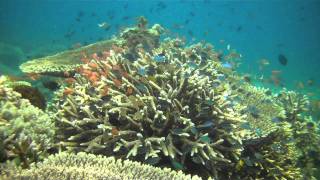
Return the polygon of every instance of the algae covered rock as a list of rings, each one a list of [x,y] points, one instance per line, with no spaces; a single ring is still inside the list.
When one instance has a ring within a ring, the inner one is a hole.
[[[80,179],[89,180],[110,179],[114,180],[133,179],[145,179],[143,180],[161,179],[184,180],[184,179],[195,180],[200,180],[201,178],[197,176],[186,175],[180,171],[176,171],[166,168],[159,168],[127,160],[123,161],[121,160],[117,160],[113,157],[95,156],[97,155],[83,153],[73,154],[69,154],[65,152],[50,156],[41,163],[33,164],[30,169],[23,170],[15,169],[9,169],[0,174],[0,178],[9,179],[16,179],[43,180],[50,180],[65,179],[76,180]]]

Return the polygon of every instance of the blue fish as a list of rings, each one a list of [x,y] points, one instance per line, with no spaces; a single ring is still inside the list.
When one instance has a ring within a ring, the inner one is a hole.
[[[143,68],[139,68],[138,70],[138,74],[142,76],[145,76],[146,75],[146,71],[145,68],[141,67]]]
[[[166,57],[163,55],[157,55],[152,58],[157,62],[165,62],[166,61]]]
[[[225,68],[231,69],[233,67],[231,63],[227,62],[226,62],[221,65]]]
[[[214,101],[212,100],[206,100],[206,104],[211,106],[212,105],[214,104]]]
[[[142,84],[138,84],[137,86],[137,90],[138,89],[143,92],[147,92],[147,87],[146,86]]]
[[[280,123],[281,121],[282,120],[278,117],[274,117],[273,119],[272,117],[272,122],[276,123]]]
[[[191,130],[191,131],[194,135],[198,134],[198,129],[197,131],[196,127],[192,127]]]
[[[198,68],[198,65],[197,64],[193,62],[189,62],[188,65],[189,67],[193,69]]]
[[[251,129],[251,126],[249,122],[245,122],[240,125],[240,127],[244,129],[248,129],[247,130]]]
[[[207,135],[203,136],[202,136],[198,139],[202,142],[207,143],[211,143],[211,140],[209,136]]]
[[[214,125],[212,121],[209,120],[207,121],[202,124],[197,126],[197,128],[209,128],[213,126]]]
[[[258,136],[262,136],[262,130],[259,128],[258,127],[255,131],[256,135]]]

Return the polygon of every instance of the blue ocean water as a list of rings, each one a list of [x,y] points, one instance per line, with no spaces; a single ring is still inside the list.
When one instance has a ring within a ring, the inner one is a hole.
[[[155,0],[150,1],[144,0],[117,1],[105,0],[22,0],[1,0],[0,5],[0,73],[19,75],[18,65],[27,60],[52,54],[80,45],[85,45],[109,38],[123,28],[135,24],[137,16],[145,16],[150,24],[159,23],[169,30],[171,36],[185,37],[191,44],[204,40],[213,44],[216,49],[225,51],[228,47],[232,50],[236,49],[242,56],[241,65],[237,71],[250,74],[253,79],[269,79],[273,71],[281,71],[281,86],[289,89],[293,89],[308,93],[316,98],[320,91],[320,80],[319,76],[320,62],[320,0],[273,0],[269,1],[253,0],[165,0],[161,1]],[[288,60],[286,65],[279,64],[278,55],[283,54]],[[259,66],[260,59],[266,59],[270,64],[261,70]],[[110,29],[106,30],[97,26],[104,22],[111,24]],[[262,83],[258,81],[256,83],[262,86],[274,87],[272,83]]]

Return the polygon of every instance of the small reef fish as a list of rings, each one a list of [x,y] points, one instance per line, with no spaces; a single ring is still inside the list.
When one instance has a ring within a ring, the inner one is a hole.
[[[266,66],[270,65],[270,64],[269,60],[262,58],[264,59],[262,59],[258,61],[259,65],[259,69],[260,71],[264,69]]]
[[[251,78],[249,74],[247,74],[243,76],[243,80],[246,82],[251,83]]]
[[[98,24],[98,27],[102,29],[107,31],[108,30],[110,29],[111,25],[105,22],[101,22],[103,23]]]
[[[304,83],[300,81],[300,82],[297,83],[296,87],[299,89],[304,89],[305,87]]]
[[[227,49],[229,52],[231,47],[229,43],[227,46]]]
[[[51,81],[46,81],[42,82],[42,85],[46,88],[52,91],[55,91],[59,89],[60,87],[59,83],[53,80],[49,80]]]
[[[146,74],[146,69],[143,67],[142,67],[138,69],[138,74],[142,76],[145,76]]]
[[[223,64],[222,62],[222,66],[225,68],[232,69],[233,65],[232,64],[228,62],[224,62]]]
[[[162,54],[159,54],[153,57],[153,59],[157,62],[165,62],[166,61],[166,57]]]
[[[283,54],[279,54],[278,56],[278,60],[281,65],[286,66],[288,62],[288,60]]]
[[[309,86],[313,86],[314,84],[314,80],[311,78],[307,80],[306,84]]]
[[[273,70],[271,73],[271,80],[275,86],[279,86],[281,82],[281,76],[280,78],[281,71],[277,70]]]

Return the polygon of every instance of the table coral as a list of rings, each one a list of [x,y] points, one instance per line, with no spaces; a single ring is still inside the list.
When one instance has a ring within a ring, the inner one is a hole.
[[[114,180],[131,179],[142,179],[146,180],[159,179],[167,179],[180,180],[184,179],[195,180],[201,180],[201,178],[197,176],[186,175],[180,171],[176,171],[166,168],[159,168],[127,160],[123,161],[110,157],[97,156],[92,154],[87,154],[82,152],[77,154],[60,153],[55,155],[50,156],[42,162],[31,166],[31,168],[25,170],[13,169],[15,168],[8,169],[0,174],[0,179],[19,179],[42,180],[50,180],[65,179],[76,180],[80,179],[91,180],[110,179]]]

